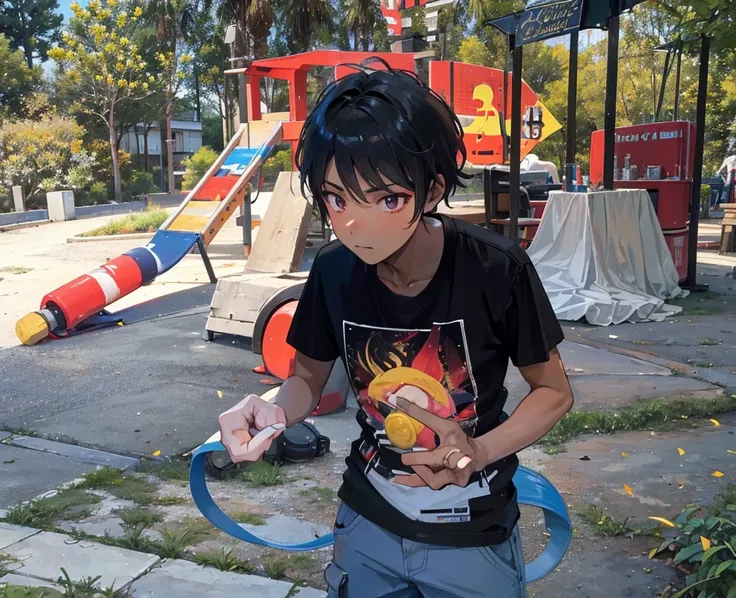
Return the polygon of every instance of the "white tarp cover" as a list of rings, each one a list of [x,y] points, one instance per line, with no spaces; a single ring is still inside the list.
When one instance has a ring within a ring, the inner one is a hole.
[[[663,300],[686,296],[688,292],[679,287],[679,277],[648,194],[643,190],[619,190],[587,193],[551,192],[537,233],[528,251],[547,292],[558,319],[572,321],[584,318],[590,324],[603,326],[630,321],[661,321],[666,317],[680,312],[682,308],[665,304]]]

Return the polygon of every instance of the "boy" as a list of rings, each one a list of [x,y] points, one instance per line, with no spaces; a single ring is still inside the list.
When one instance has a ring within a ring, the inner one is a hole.
[[[574,399],[556,347],[564,337],[531,262],[519,245],[501,235],[434,213],[461,182],[465,154],[460,123],[445,102],[411,74],[392,70],[384,64],[386,71],[364,67],[327,87],[304,125],[296,156],[303,183],[339,240],[324,247],[315,259],[287,339],[298,352],[293,376],[285,381],[272,404],[252,395],[220,417],[222,440],[234,461],[258,460],[271,441],[252,441],[247,429],[300,422],[314,410],[335,360],[340,357],[347,368],[359,405],[360,439],[353,443],[339,496],[343,502],[336,517],[334,557],[325,574],[331,598],[414,598],[525,597],[524,564],[517,525],[519,514],[512,478],[519,462],[514,454],[542,437],[571,407]],[[510,358],[532,389],[509,418],[502,411],[508,394],[503,384]]]

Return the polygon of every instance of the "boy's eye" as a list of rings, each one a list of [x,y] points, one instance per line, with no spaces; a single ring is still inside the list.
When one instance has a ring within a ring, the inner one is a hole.
[[[401,210],[405,205],[407,200],[407,196],[398,194],[394,194],[385,197],[381,200],[381,204],[382,208],[386,211],[392,212]]]
[[[346,201],[341,197],[333,193],[328,193],[324,196],[326,202],[333,211],[340,213],[344,211],[346,207]]]

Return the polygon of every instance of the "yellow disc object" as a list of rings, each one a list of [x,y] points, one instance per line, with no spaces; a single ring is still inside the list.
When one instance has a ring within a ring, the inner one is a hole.
[[[19,340],[25,345],[34,345],[48,336],[49,330],[47,321],[37,312],[31,312],[16,322],[16,334]]]
[[[385,430],[388,438],[391,443],[398,448],[406,450],[412,448],[416,442],[418,433],[424,428],[424,425],[405,414],[400,412],[392,412],[385,418]]]

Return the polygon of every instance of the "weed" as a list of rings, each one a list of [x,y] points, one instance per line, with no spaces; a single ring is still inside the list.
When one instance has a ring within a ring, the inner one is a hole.
[[[178,481],[189,481],[189,462],[182,459],[173,458],[169,458],[161,462],[148,460],[142,461],[139,472],[151,474],[161,478]]]
[[[615,412],[574,411],[566,414],[540,442],[544,446],[555,446],[584,434],[610,434],[621,431],[644,430],[669,426],[680,426],[687,422],[680,417],[707,417],[720,413],[736,411],[736,397],[709,399],[689,397],[664,401],[659,399],[644,401]]]
[[[179,557],[181,553],[188,545],[188,541],[192,537],[194,532],[193,528],[181,528],[176,530],[166,529],[161,530],[162,540],[157,545],[159,556],[164,558],[175,559]]]
[[[253,525],[266,525],[266,521],[262,516],[255,514],[247,512],[236,512],[229,515],[236,523],[241,523]]]
[[[168,217],[168,212],[156,206],[151,206],[144,212],[130,214],[120,218],[113,220],[102,226],[82,234],[83,237],[88,237],[135,233],[148,232],[155,232]]]
[[[59,514],[65,515],[77,507],[84,507],[100,503],[102,499],[101,497],[75,488],[67,488],[60,491],[54,496],[44,499],[50,507],[52,509]]]
[[[226,548],[222,546],[216,551],[211,551],[199,553],[194,556],[195,563],[205,567],[209,566],[214,567],[222,571],[244,573],[251,573],[253,570],[249,563],[238,558],[234,553],[234,548]]]
[[[186,503],[187,499],[181,497],[171,496],[160,497],[154,498],[151,504],[156,505],[163,506],[167,506],[178,505]]]
[[[578,513],[581,518],[588,523],[595,526],[595,531],[600,535],[611,537],[618,536],[624,536],[631,537],[647,533],[642,530],[633,528],[629,525],[630,517],[623,520],[618,520],[605,513],[602,509],[594,505],[588,505]]]
[[[156,494],[157,489],[156,485],[146,480],[132,476],[124,476],[121,484],[112,486],[105,489],[110,493],[123,500],[129,500],[143,506],[154,504],[158,501]]]
[[[298,583],[294,583],[291,587],[289,591],[286,595],[285,598],[294,598],[300,591],[300,584]]]
[[[163,518],[160,514],[143,507],[132,507],[124,509],[115,512],[125,525],[131,527],[142,525],[147,528],[152,526],[157,523],[161,522]]]
[[[4,522],[12,524],[43,529],[49,526],[55,514],[46,499],[35,499],[28,502],[17,505],[10,509],[3,519]]]
[[[6,515],[3,520],[8,523],[44,529],[49,529],[54,519],[76,520],[83,519],[92,513],[88,506],[101,502],[101,498],[76,488],[67,488],[48,498],[35,499],[12,508]]]
[[[146,527],[140,524],[135,526],[125,528],[125,534],[119,538],[114,538],[106,531],[104,535],[107,545],[115,545],[132,550],[143,552],[148,552],[152,547],[152,541],[145,535]]]
[[[542,450],[545,454],[553,456],[566,452],[566,448],[560,444],[553,444]]]
[[[720,365],[719,363],[709,362],[695,362],[693,365],[698,368],[708,368],[719,367]]]
[[[17,274],[18,275],[28,273],[34,270],[26,267],[16,266],[11,266],[9,267],[4,267],[0,268],[0,272],[3,273]]]
[[[658,342],[656,341],[644,340],[634,340],[633,339],[632,344],[642,346],[650,346],[658,344]]]
[[[102,467],[94,471],[84,474],[83,481],[77,484],[77,488],[84,489],[103,489],[107,490],[113,487],[123,486],[125,480],[122,471],[116,468],[108,467]]]
[[[279,466],[273,465],[259,460],[249,467],[243,476],[244,480],[254,487],[273,486],[283,484],[286,480],[286,476]]]
[[[8,584],[3,584],[2,580],[0,580],[0,598],[64,598],[65,595],[53,589],[44,587],[40,588],[32,588]]]
[[[316,486],[318,487],[312,487],[305,490],[300,491],[300,495],[309,496],[313,500],[320,503],[325,502],[332,502],[335,497],[335,491],[330,488],[322,487]]]
[[[203,542],[203,541],[216,538],[219,534],[218,530],[208,521],[202,517],[187,517],[182,520],[182,528],[190,530],[190,534],[188,537],[188,545],[194,545]]]
[[[61,568],[62,575],[58,578],[57,583],[63,587],[65,592],[63,596],[74,598],[92,598],[99,590],[97,584],[102,576],[98,576],[94,578],[90,577],[83,578],[78,581],[72,581],[66,569]]]
[[[269,578],[276,579],[283,579],[287,570],[291,568],[291,566],[287,558],[283,557],[273,557],[266,560],[263,565],[264,572]]]
[[[698,341],[698,345],[705,346],[714,346],[719,345],[721,341],[716,340],[708,338],[703,338]]]

